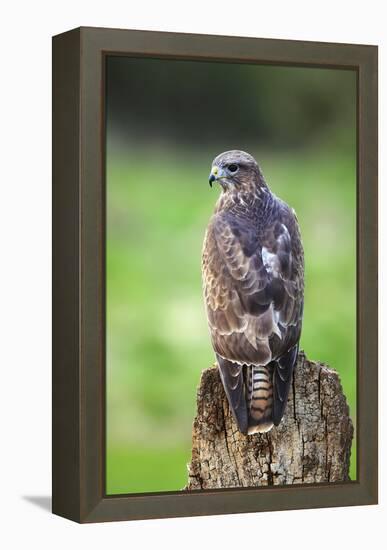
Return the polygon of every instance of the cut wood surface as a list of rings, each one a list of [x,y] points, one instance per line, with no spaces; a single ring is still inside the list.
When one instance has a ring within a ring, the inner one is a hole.
[[[186,489],[191,490],[234,487],[348,481],[353,426],[338,374],[324,364],[308,360],[304,353],[300,352],[294,374],[286,411],[279,426],[266,433],[246,436],[239,432],[228,405],[217,367],[212,367],[202,372],[197,395],[197,414],[193,424],[192,453]]]

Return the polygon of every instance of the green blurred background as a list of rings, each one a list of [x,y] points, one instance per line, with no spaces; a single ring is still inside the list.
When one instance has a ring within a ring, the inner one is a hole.
[[[310,359],[324,361],[339,372],[354,423],[356,419],[356,213],[356,76],[353,71],[110,57],[107,61],[107,485],[107,494],[180,490],[186,483],[197,387],[201,371],[214,362],[202,300],[200,262],[203,235],[220,189],[207,186],[212,159],[220,152],[235,148],[248,151],[257,159],[273,192],[295,208],[301,225],[306,261],[305,313],[301,345]],[[351,478],[356,479],[356,450],[354,444],[351,460]]]

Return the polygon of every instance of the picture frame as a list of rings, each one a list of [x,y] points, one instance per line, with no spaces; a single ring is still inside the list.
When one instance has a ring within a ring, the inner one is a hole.
[[[53,412],[52,477],[53,513],[81,523],[327,507],[376,504],[378,489],[378,416],[377,265],[377,157],[378,146],[377,121],[378,111],[377,100],[378,52],[376,46],[326,43],[81,27],[53,37]],[[357,71],[357,385],[358,408],[356,432],[358,453],[357,480],[344,483],[336,483],[119,495],[106,495],[105,370],[105,225],[105,58],[112,54],[127,56],[328,68],[348,68]]]

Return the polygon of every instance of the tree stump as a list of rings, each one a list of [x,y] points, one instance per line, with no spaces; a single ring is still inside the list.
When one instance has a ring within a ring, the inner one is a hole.
[[[188,467],[189,477],[186,489],[190,490],[289,484],[348,481],[353,426],[338,374],[324,364],[308,360],[304,353],[300,352],[294,374],[285,414],[279,426],[266,433],[246,436],[239,431],[230,411],[217,367],[203,370],[197,395],[197,414],[193,424],[193,441],[191,462]]]

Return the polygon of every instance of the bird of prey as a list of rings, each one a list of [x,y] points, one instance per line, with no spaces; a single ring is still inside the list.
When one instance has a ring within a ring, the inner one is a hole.
[[[282,419],[287,401],[293,370],[297,360],[303,313],[304,269],[303,251],[298,223],[294,210],[271,192],[255,159],[246,152],[234,150],[222,153],[214,159],[208,183],[218,182],[222,189],[205,235],[202,257],[202,271],[204,298],[211,338],[226,395],[234,417],[242,433],[249,434],[268,431]]]

